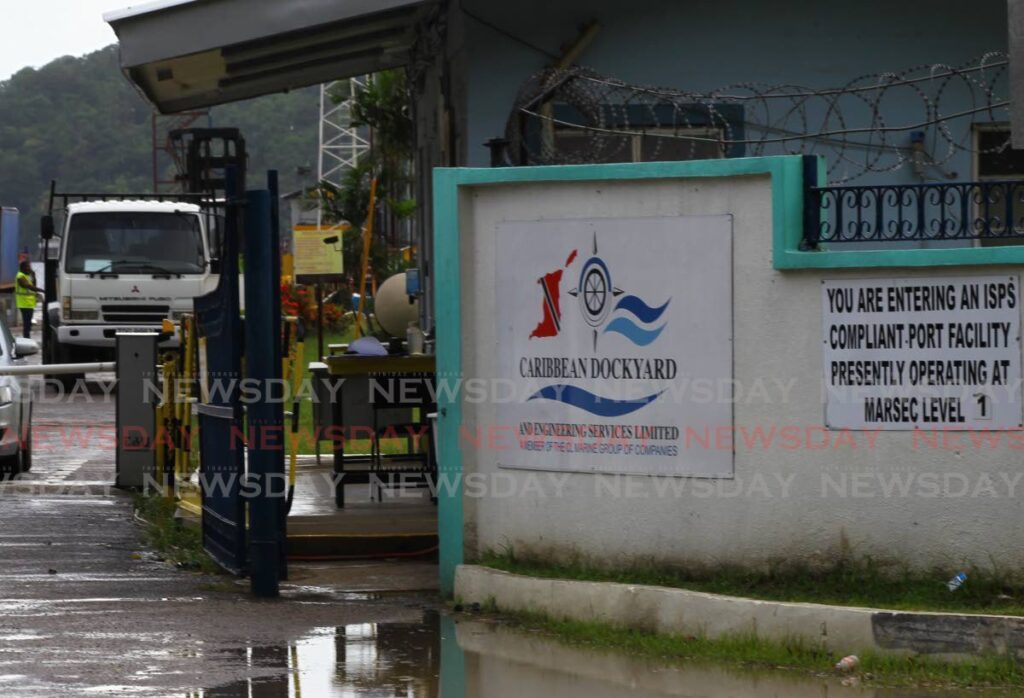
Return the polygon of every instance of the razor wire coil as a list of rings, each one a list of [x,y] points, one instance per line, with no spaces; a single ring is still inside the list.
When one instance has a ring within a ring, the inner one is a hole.
[[[827,158],[827,178],[832,185],[846,183],[870,173],[892,172],[905,166],[916,154],[905,136],[915,130],[927,156],[923,165],[939,172],[960,152],[993,153],[1009,148],[1009,139],[986,149],[974,148],[973,126],[980,123],[1000,123],[1008,120],[1007,55],[992,51],[956,67],[945,64],[919,65],[893,72],[864,73],[838,87],[814,88],[791,84],[736,83],[708,92],[628,83],[583,67],[544,70],[528,78],[519,89],[505,130],[509,155],[516,164],[572,164],[629,160],[688,159],[742,155],[817,154]]]

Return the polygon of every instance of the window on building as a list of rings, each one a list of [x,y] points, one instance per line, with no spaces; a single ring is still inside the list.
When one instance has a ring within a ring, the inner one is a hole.
[[[555,130],[555,148],[560,158],[572,161],[587,162],[643,162],[725,158],[724,134],[722,129],[704,127],[676,128],[653,127],[640,129],[623,129],[636,132],[620,137],[595,134],[585,129],[561,128]],[[592,147],[595,140],[607,142],[605,147],[596,149]]]
[[[975,125],[975,144],[976,173],[978,180],[1024,180],[1024,150],[1015,150],[1008,146],[1010,135],[1009,126],[1005,124]]]
[[[737,105],[693,105],[683,108],[673,104],[618,107],[594,107],[582,108],[566,104],[554,104],[551,112],[554,122],[548,123],[536,117],[523,125],[530,158],[562,163],[601,163],[671,161],[741,157],[744,153],[743,145],[734,142],[743,140],[743,108]]]
[[[974,126],[974,181],[1024,181],[1024,150],[1016,150],[1009,147],[1010,130],[1008,124],[985,124]],[[1005,230],[1007,206],[1004,195],[1007,190],[1000,188],[991,193],[987,199],[979,194],[974,203],[976,218],[994,221],[993,231]],[[1010,203],[1013,223],[1019,234],[1024,223],[1024,184],[1009,191],[1014,200]],[[979,245],[984,246],[1024,244],[1024,239],[1018,238],[980,238]]]

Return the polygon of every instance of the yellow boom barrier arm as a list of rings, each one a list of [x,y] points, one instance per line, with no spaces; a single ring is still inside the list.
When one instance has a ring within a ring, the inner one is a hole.
[[[297,478],[297,460],[299,441],[300,408],[301,403],[298,397],[304,370],[304,342],[298,339],[298,318],[288,317],[285,320],[285,349],[283,361],[283,378],[290,383],[292,393],[291,436],[289,444],[289,460],[287,509],[290,510],[294,497],[294,490]]]

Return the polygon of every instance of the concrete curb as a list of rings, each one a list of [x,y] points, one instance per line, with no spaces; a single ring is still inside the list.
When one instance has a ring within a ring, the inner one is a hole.
[[[909,655],[930,655],[950,660],[983,654],[1009,654],[1024,658],[1024,617],[1009,616],[887,611],[876,609],[813,604],[765,601],[662,587],[536,578],[470,565],[461,565],[456,570],[455,596],[464,603],[495,604],[499,610],[542,614],[554,618],[594,622],[664,634],[705,636],[710,638],[748,634],[775,641],[796,640],[842,655],[870,650],[882,653]]]

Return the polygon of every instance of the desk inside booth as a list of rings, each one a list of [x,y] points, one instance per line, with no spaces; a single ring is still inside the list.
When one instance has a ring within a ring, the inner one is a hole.
[[[329,412],[332,431],[328,436],[333,442],[333,471],[339,477],[335,486],[335,502],[338,508],[345,507],[345,485],[371,484],[371,498],[375,492],[379,501],[386,483],[410,485],[421,482],[426,487],[436,474],[436,463],[428,414],[436,410],[435,399],[436,364],[434,356],[366,356],[343,354],[325,357],[329,380],[343,379],[337,387]],[[394,440],[397,433],[404,445],[400,452],[385,452],[391,449],[382,449],[382,437]],[[353,453],[351,441],[370,439],[370,452]]]

